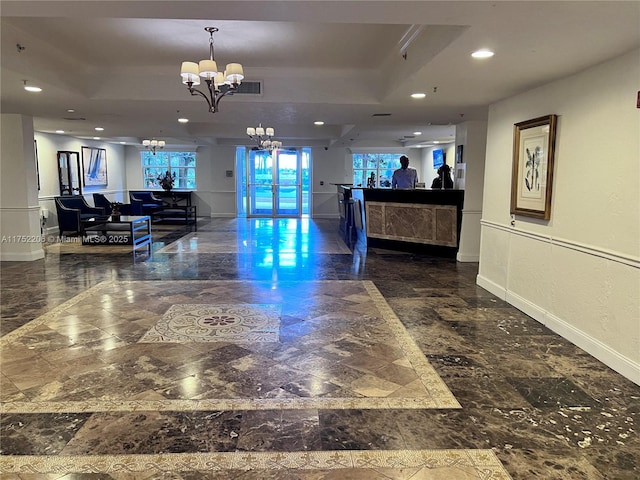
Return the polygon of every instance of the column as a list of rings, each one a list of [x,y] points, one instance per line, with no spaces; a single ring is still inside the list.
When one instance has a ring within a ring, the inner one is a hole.
[[[483,198],[487,127],[487,121],[469,121],[456,126],[456,145],[463,145],[463,162],[465,166],[465,192],[460,243],[456,259],[461,262],[479,262],[480,250],[480,239]]]
[[[31,261],[44,258],[43,246],[41,241],[40,210],[38,199],[37,175],[34,144],[33,117],[16,114],[1,114],[0,130],[0,261]]]

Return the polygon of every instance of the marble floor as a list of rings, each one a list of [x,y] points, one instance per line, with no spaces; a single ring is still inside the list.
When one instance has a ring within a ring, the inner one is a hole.
[[[63,244],[46,245],[43,261],[1,263],[0,382],[0,478],[5,479],[363,479],[463,480],[470,479],[640,479],[640,441],[636,425],[640,409],[640,388],[589,355],[475,284],[478,265],[442,258],[344,245],[335,220],[281,219],[199,219],[198,230],[177,226],[154,226],[152,254],[133,255],[128,247]]]

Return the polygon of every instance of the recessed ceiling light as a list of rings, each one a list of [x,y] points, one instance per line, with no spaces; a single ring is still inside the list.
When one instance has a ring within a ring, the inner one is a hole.
[[[55,133],[62,134],[66,133],[65,132],[64,130],[56,130]]]
[[[421,99],[426,97],[426,94],[424,93],[415,93],[411,94],[411,97],[415,99]]]
[[[493,56],[494,56],[494,52],[487,49],[482,49],[476,51],[471,54],[472,57],[477,58],[489,58]]]
[[[29,92],[33,92],[38,93],[36,92],[40,92],[43,90],[39,87],[25,84],[27,83],[26,82],[25,80],[24,89]]]
[[[436,140],[437,141],[432,142],[435,144],[439,144],[440,142]]]
[[[93,137],[94,140],[99,140],[102,138],[100,137]]]
[[[178,122],[181,123],[188,123],[189,121],[189,119],[185,118],[178,118]]]
[[[75,113],[75,110],[73,109],[67,109],[67,112],[70,113]]]
[[[315,120],[314,125],[320,126],[324,125],[324,122],[322,121],[316,121]]]
[[[414,133],[413,131],[413,135],[420,135],[423,133],[419,131],[415,131]]]
[[[102,127],[95,127],[95,130],[98,131],[104,131],[104,128]]]
[[[125,145],[126,143],[127,142],[121,141],[120,144]]]

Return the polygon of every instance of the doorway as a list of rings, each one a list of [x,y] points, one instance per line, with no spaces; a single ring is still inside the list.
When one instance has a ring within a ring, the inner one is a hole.
[[[310,149],[281,149],[272,151],[248,149],[240,146],[237,153],[238,180],[238,208],[239,216],[256,217],[299,217],[309,214],[309,171]]]

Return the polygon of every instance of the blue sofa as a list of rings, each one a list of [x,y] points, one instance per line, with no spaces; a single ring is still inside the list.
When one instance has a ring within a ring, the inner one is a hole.
[[[103,208],[90,206],[86,201],[83,196],[77,195],[70,196],[59,196],[54,198],[57,212],[60,236],[62,236],[67,232],[77,235],[81,235],[83,231],[82,221],[92,218],[107,216]]]
[[[140,200],[133,200],[128,204],[120,204],[120,214],[125,215],[129,215],[138,216],[143,215],[143,202]],[[93,193],[94,206],[98,207],[103,208],[107,214],[111,214],[112,210],[112,202],[105,195],[98,193]]]

